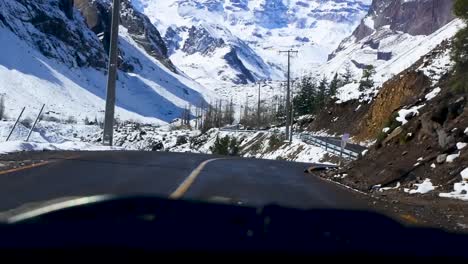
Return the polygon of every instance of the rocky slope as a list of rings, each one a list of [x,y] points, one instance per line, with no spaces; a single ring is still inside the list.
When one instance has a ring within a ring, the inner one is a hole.
[[[393,205],[397,211],[407,206],[412,207],[417,218],[424,216],[442,222],[450,223],[450,230],[466,231],[468,224],[465,218],[467,205],[456,200],[468,201],[468,161],[466,149],[468,138],[468,111],[466,107],[468,96],[466,91],[455,91],[451,85],[453,66],[451,55],[452,43],[451,36],[465,24],[458,20],[453,20],[427,37],[418,36],[427,42],[418,42],[423,45],[432,41],[436,46],[422,54],[421,47],[412,48],[405,54],[411,56],[413,52],[419,56],[405,61],[410,65],[395,64],[402,67],[401,71],[382,79],[382,66],[377,65],[376,78],[380,78],[381,83],[371,92],[359,94],[353,99],[334,101],[327,106],[327,111],[318,115],[308,129],[319,130],[327,126],[331,128],[329,132],[340,134],[351,131],[356,141],[374,143],[364,157],[346,166],[339,171],[321,174],[325,178],[343,183]],[[406,26],[401,26],[401,30],[420,33],[428,32],[429,24],[435,27],[442,25],[445,18],[450,19],[449,13],[441,13],[433,16],[432,24],[424,17],[417,21],[408,21]],[[359,48],[356,45],[354,51],[362,55],[366,49],[369,57],[377,55],[373,50],[379,50],[379,45],[369,43]],[[377,33],[369,32],[362,40],[355,42],[361,45],[367,41],[374,40]],[[399,22],[388,22],[384,29],[390,34],[396,34],[390,28],[398,28]],[[426,4],[443,4],[437,1],[424,1],[419,8],[427,8]],[[337,56],[329,61],[336,61],[346,49],[336,52]],[[388,62],[387,67],[398,62],[392,59]],[[444,6],[438,6],[442,10],[451,4],[447,1]],[[374,5],[388,3],[384,1],[374,1]],[[395,7],[391,5],[384,5],[383,10]],[[412,4],[405,7],[411,10],[416,10]],[[405,37],[411,38],[408,32]]]
[[[143,14],[135,10],[133,6],[129,0],[123,0],[121,3],[121,25],[127,29],[129,34],[136,43],[142,47],[147,53],[155,58],[172,71],[176,72],[176,69],[168,57],[167,48],[158,30],[153,26],[148,18]],[[74,5],[82,14],[89,28],[97,35],[101,37],[101,40],[107,52],[110,36],[110,28],[111,12],[110,8],[111,6],[109,1],[103,1],[75,0]]]
[[[410,66],[445,40],[453,37],[463,24],[460,20],[454,19],[451,0],[443,1],[434,0],[414,1],[400,1],[374,0],[368,14],[361,22],[351,36],[347,37],[329,57],[329,61],[320,67],[316,74],[320,76],[326,76],[330,78],[336,73],[343,74],[348,67],[353,73],[356,80],[360,80],[364,69],[369,66],[373,66],[376,72],[373,78],[377,89],[388,80]],[[340,90],[338,97],[343,101],[365,97],[373,97],[376,91],[357,92],[357,84],[351,84]]]
[[[102,118],[106,86],[107,46],[109,35],[109,15],[111,0],[45,0],[37,1],[15,0],[5,0],[0,2],[0,39],[3,54],[0,58],[0,79],[3,84],[0,89],[4,97],[8,117],[17,116],[22,106],[27,106],[26,117],[34,117],[42,105],[46,103],[46,114],[63,120],[72,115],[76,120]],[[177,70],[168,57],[166,46],[158,31],[146,16],[134,9],[130,1],[123,0],[122,7],[119,47],[119,78],[117,88],[117,116],[121,119],[135,119],[144,122],[167,122],[179,116],[187,104],[198,105],[210,98],[210,92]]]

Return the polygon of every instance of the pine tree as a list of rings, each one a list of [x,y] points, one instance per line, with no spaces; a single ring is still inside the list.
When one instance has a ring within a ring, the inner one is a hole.
[[[229,154],[232,156],[238,156],[239,154],[239,145],[237,139],[234,137],[233,137],[230,142],[229,147]]]
[[[468,0],[456,0],[454,4],[454,14],[458,17],[468,22]]]
[[[225,136],[224,138],[220,139],[219,136],[217,136],[214,144],[210,149],[213,154],[222,155],[229,155],[229,144],[230,140],[229,136]]]
[[[353,82],[354,79],[354,75],[352,71],[351,70],[349,63],[347,63],[345,67],[345,73],[343,75],[343,85],[349,84],[349,83]]]
[[[335,96],[339,87],[340,87],[342,82],[340,78],[337,73],[334,76],[334,77],[330,83],[329,88],[329,92],[328,96],[331,97]]]
[[[321,108],[327,103],[328,99],[327,94],[328,96],[328,81],[326,77],[323,77],[319,83],[317,94],[317,98],[316,99],[318,107]]]
[[[294,111],[297,115],[301,115],[312,114],[316,107],[315,103],[316,91],[315,81],[309,76],[304,76],[300,81],[299,86],[299,90],[298,94],[294,98]],[[284,105],[280,105],[280,111],[283,116],[284,109]]]
[[[451,56],[454,63],[455,61],[454,72],[451,78],[451,85],[454,90],[458,92],[468,92],[468,28],[466,25],[464,28],[460,29],[453,39],[453,47]],[[468,23],[468,0],[456,0],[454,4],[454,14]]]
[[[362,78],[360,82],[359,91],[362,92],[363,92],[374,87],[373,75],[375,74],[375,70],[374,66],[370,65],[369,65],[364,69]]]

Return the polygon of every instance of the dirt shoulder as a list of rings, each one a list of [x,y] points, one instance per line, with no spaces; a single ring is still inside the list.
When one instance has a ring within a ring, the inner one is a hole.
[[[468,233],[468,203],[463,201],[453,199],[441,198],[434,192],[426,194],[415,194],[411,195],[399,190],[395,190],[381,191],[377,189],[369,191],[361,191],[348,186],[343,181],[341,172],[335,171],[329,171],[318,174],[323,180],[330,181],[340,185],[344,188],[350,188],[364,200],[371,209],[395,219],[404,224],[442,229],[451,232],[457,232]]]

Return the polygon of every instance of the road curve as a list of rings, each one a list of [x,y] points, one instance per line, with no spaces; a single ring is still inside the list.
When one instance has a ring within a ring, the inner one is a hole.
[[[334,184],[326,182],[313,175],[304,174],[304,169],[310,164],[281,161],[219,157],[208,155],[184,153],[150,152],[83,152],[74,154],[72,159],[55,159],[46,165],[12,172],[0,175],[0,212],[19,207],[25,204],[66,197],[73,197],[105,194],[130,195],[146,194],[167,197],[177,192],[177,198],[233,203],[257,206],[269,204],[277,204],[290,207],[303,208],[353,208],[364,209],[366,204],[355,193]]]

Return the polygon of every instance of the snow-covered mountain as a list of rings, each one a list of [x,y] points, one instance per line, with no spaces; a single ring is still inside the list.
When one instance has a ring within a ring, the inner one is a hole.
[[[316,73],[318,77],[325,76],[331,79],[336,73],[343,74],[348,68],[352,71],[356,80],[360,79],[364,68],[372,64],[376,72],[374,78],[376,90],[386,81],[409,67],[432,50],[443,41],[452,38],[462,26],[463,22],[454,18],[452,11],[453,0],[414,0],[410,1],[404,0],[374,0],[368,13],[351,35],[343,40],[339,46],[329,57],[329,61],[321,66]],[[352,83],[342,88],[338,97],[342,100],[355,99],[362,95],[358,90],[358,83]],[[448,72],[450,60],[447,56],[445,70]],[[367,91],[371,97],[376,91]]]
[[[86,117],[92,120],[96,117],[100,120],[103,115],[106,81],[107,53],[107,40],[109,33],[109,15],[111,0],[1,0],[0,5],[0,40],[2,51],[0,58],[0,93],[5,96],[6,114],[10,117],[16,117],[23,106],[27,107],[25,116],[34,117],[42,105],[46,103],[46,114],[61,119],[67,119],[69,115],[80,121]],[[159,33],[146,16],[134,9],[128,0],[123,0],[119,44],[120,61],[117,94],[117,116],[122,119],[134,119],[147,122],[167,122],[178,117],[187,105],[197,105],[210,100],[211,93],[177,69],[167,55],[167,48]]]
[[[169,50],[171,60],[187,74],[209,88],[221,85],[219,81],[237,84],[244,84],[263,79],[283,79],[286,59],[278,54],[280,50],[293,48],[299,50],[299,59],[295,60],[296,71],[308,70],[312,64],[325,62],[328,54],[336,48],[342,39],[352,33],[367,12],[371,0],[206,0],[132,0],[137,9],[149,16],[151,20],[163,35]]]

